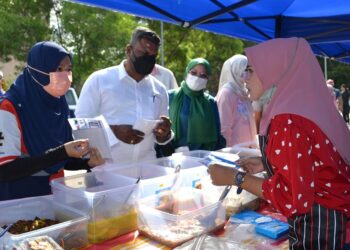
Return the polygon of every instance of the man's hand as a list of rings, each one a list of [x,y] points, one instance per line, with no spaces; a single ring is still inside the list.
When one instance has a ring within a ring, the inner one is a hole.
[[[144,133],[138,130],[134,130],[131,125],[110,125],[111,128],[116,137],[121,141],[128,144],[137,144],[141,142],[144,138]]]
[[[170,138],[171,134],[171,122],[169,118],[165,116],[162,116],[160,117],[161,121],[156,126],[153,131],[153,133],[155,136],[157,141],[162,143],[163,142],[167,141]]]

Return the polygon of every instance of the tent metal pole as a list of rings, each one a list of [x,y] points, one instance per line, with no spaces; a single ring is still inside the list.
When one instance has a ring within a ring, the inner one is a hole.
[[[327,57],[324,57],[324,76],[326,81],[328,78],[328,76],[327,69],[328,71],[327,66]]]
[[[161,41],[161,65],[164,66],[164,28],[163,21],[160,21],[160,25]]]

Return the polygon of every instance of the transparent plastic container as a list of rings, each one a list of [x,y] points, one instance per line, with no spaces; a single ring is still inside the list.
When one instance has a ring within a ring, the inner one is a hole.
[[[207,176],[207,168],[195,158],[191,157],[178,155],[174,157],[166,157],[140,163],[134,163],[119,167],[110,167],[105,169],[105,171],[134,178],[141,178],[140,185],[140,190],[139,194],[141,198],[157,194],[164,191],[171,189],[174,183],[175,173],[175,168],[179,165],[181,166],[179,174],[178,181],[182,186],[193,187],[199,187],[202,176]]]
[[[144,235],[148,237],[172,248],[177,246],[197,236],[214,231],[223,227],[225,223],[225,210],[220,202],[218,202],[218,197],[212,196],[209,192],[205,193],[201,190],[193,188],[180,188],[175,192],[163,193],[145,198],[140,200],[138,208],[139,218],[139,231]]]
[[[88,225],[88,240],[92,243],[99,243],[113,238],[129,232],[137,230],[137,220],[136,201],[138,196],[139,186],[136,179],[101,171],[102,172],[95,172],[56,179],[51,182],[54,199],[57,201],[71,206],[87,213],[90,217]]]
[[[235,214],[247,209],[251,210],[255,210],[259,208],[260,203],[259,198],[255,195],[248,192],[244,190],[239,194],[237,194],[237,186],[233,186],[223,202],[223,206],[225,207],[226,211],[226,217],[229,218],[233,214]],[[225,186],[217,186],[213,185],[211,180],[209,176],[201,179],[202,189],[205,192],[212,192],[215,196],[220,197],[220,196],[225,188]]]
[[[173,156],[180,155],[193,157],[198,158],[204,158],[209,155],[212,151],[204,150],[191,150],[193,151],[188,151],[184,152],[174,153]]]
[[[198,158],[188,156],[180,154],[173,154],[172,156],[160,158],[150,161],[146,161],[149,163],[153,163],[153,164],[169,168],[173,168],[174,170],[179,164],[181,167],[181,169],[187,169],[196,167],[204,165],[198,160]]]
[[[6,232],[4,236],[0,238],[0,249],[16,249],[15,245],[19,244],[29,238],[44,236],[50,237],[63,248],[69,250],[82,248],[88,245],[87,230],[88,217],[85,213],[70,207],[58,203],[50,199],[41,197],[37,197],[18,201],[11,201],[0,205],[0,226],[9,225],[15,223],[20,220],[34,220],[36,216],[41,219],[48,219],[60,221],[60,223],[49,226],[43,228],[20,234],[11,234],[10,232]]]

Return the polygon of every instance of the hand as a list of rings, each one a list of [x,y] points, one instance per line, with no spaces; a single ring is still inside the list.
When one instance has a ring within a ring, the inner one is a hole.
[[[141,142],[144,138],[144,133],[138,130],[134,130],[131,125],[110,125],[111,128],[113,132],[117,138],[125,143],[130,144],[137,144]]]
[[[65,143],[64,145],[66,152],[69,157],[80,158],[89,153],[90,149],[89,147],[89,143],[87,139],[83,139],[85,140],[77,140]]]
[[[247,172],[250,174],[255,174],[263,171],[264,169],[264,168],[261,157],[252,157],[248,158],[245,158],[237,160],[236,163],[240,166]]]
[[[98,149],[96,148],[90,148],[90,158],[88,162],[88,165],[92,168],[96,166],[97,166],[101,165],[105,163],[105,161],[102,157]]]
[[[158,142],[163,142],[169,139],[169,137],[171,133],[171,122],[169,118],[165,116],[161,116],[160,118],[161,120],[156,126],[153,131],[153,133],[155,136]]]
[[[213,164],[208,167],[208,172],[211,177],[212,181],[213,184],[216,185],[220,186],[227,185],[233,185],[234,183],[234,178],[236,174],[237,170],[233,169],[232,167],[228,167],[217,164]]]

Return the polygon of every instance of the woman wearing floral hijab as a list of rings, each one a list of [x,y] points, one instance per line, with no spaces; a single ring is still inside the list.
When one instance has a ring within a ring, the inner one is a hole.
[[[186,68],[183,81],[180,88],[169,92],[170,110],[170,118],[172,122],[172,130],[176,133],[172,143],[174,149],[185,146],[189,147],[190,150],[215,150],[225,147],[225,142],[220,133],[220,120],[216,102],[212,96],[203,92],[207,85],[208,77],[210,76],[211,70],[208,61],[202,58],[197,58],[190,61]]]
[[[251,102],[248,96],[247,90],[244,85],[244,79],[245,71],[248,62],[246,56],[242,55],[234,55],[225,62],[221,71],[219,86],[222,86],[219,91],[216,97],[220,116],[221,128],[221,132],[226,140],[226,146],[231,147],[237,144],[247,142],[256,141],[256,128],[253,115],[254,113]]]
[[[264,199],[288,218],[290,227],[289,234],[290,249],[344,249],[346,238],[346,224],[350,214],[350,132],[336,108],[326,86],[321,69],[307,42],[301,38],[288,38],[271,40],[247,49],[248,64],[246,81],[251,100],[256,100],[268,90],[275,87],[275,91],[271,96],[262,117],[260,131],[260,146],[262,153],[262,162],[255,159],[242,160],[240,164],[248,170],[264,167],[269,175],[269,179],[262,179],[218,165],[210,166],[209,170],[214,184],[221,185],[236,185]]]

